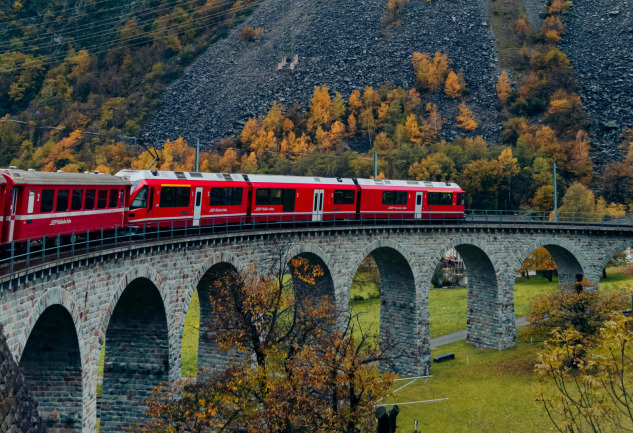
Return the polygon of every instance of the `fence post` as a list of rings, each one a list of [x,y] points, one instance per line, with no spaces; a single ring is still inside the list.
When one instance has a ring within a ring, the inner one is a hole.
[[[46,236],[45,234],[42,238],[42,245],[41,249],[42,263],[45,263],[45,256],[46,240]]]
[[[58,234],[57,237],[57,242],[56,257],[58,261],[60,259],[60,255],[61,239],[61,234]]]
[[[86,254],[89,250],[90,242],[90,231],[88,230],[86,234]]]
[[[14,270],[14,265],[15,247],[15,242],[11,242],[10,255],[11,253],[10,268],[10,272],[13,272]]]
[[[115,227],[115,247],[118,247],[118,227]]]
[[[26,257],[27,268],[30,267],[30,255],[31,245],[30,238],[28,238],[26,242],[27,242],[27,246]]]
[[[103,249],[104,245],[104,230],[105,229],[101,228],[100,245],[101,249]]]
[[[70,237],[71,243],[71,253],[74,257],[75,252],[75,248],[76,238],[74,230],[71,234],[71,239]]]

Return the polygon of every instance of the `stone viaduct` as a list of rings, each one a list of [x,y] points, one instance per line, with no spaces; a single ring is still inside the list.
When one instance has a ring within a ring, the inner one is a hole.
[[[468,270],[467,341],[480,347],[500,349],[515,346],[514,281],[522,262],[536,247],[545,246],[556,261],[561,284],[572,285],[578,273],[597,283],[605,265],[617,251],[633,246],[633,227],[513,224],[507,226],[474,224],[325,227],[215,234],[196,237],[151,241],[71,257],[0,277],[0,321],[9,348],[39,406],[38,411],[49,432],[94,432],[99,421],[101,433],[122,432],[143,420],[144,403],[155,384],[181,378],[181,345],[185,316],[195,289],[199,290],[201,302],[201,323],[209,315],[208,286],[222,268],[243,271],[254,263],[261,267],[279,245],[286,246],[289,258],[302,256],[326,270],[318,287],[332,298],[339,310],[347,311],[352,280],[363,259],[371,255],[379,266],[381,286],[380,335],[396,338],[397,349],[391,356],[395,371],[403,375],[420,375],[430,373],[429,313],[428,300],[432,275],[442,256],[453,247],[462,257]],[[198,367],[218,368],[227,361],[200,332]],[[97,411],[97,388],[100,353],[106,343],[101,405]]]

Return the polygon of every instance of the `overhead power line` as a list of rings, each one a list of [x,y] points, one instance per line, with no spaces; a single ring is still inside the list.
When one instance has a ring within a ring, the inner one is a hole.
[[[120,39],[116,41],[116,47],[124,48],[131,47],[147,43],[145,40],[134,42],[134,40],[143,38],[147,36],[155,36],[175,29],[179,29],[182,25],[178,24],[170,27],[142,32],[136,35]],[[18,65],[11,67],[0,68],[0,72],[5,72],[18,71],[41,62],[50,64],[62,60],[66,57],[67,53],[62,53],[55,55],[46,57],[45,59],[39,58],[25,61]],[[208,21],[225,14],[227,12],[220,12],[222,13],[212,14],[190,21],[199,25],[194,26],[182,29],[175,34],[180,34],[190,30],[197,30],[206,27]],[[82,48],[87,50],[92,54],[98,54],[106,51],[115,46],[110,42],[87,45]],[[245,5],[234,9],[234,11],[240,11],[249,9],[252,5]],[[225,23],[231,19],[226,19],[218,22],[218,24]]]
[[[122,14],[102,20],[71,27],[51,33],[39,34],[20,38],[16,38],[19,42],[32,44],[52,38],[83,31],[90,30],[89,34],[82,38],[73,39],[74,41],[90,39],[100,35],[110,34],[114,34],[120,30],[117,28],[112,28],[112,24],[128,20],[128,19],[148,16],[147,18],[140,21],[139,26],[157,18],[156,15],[160,12],[175,8],[182,0],[174,0],[158,9],[147,8]],[[10,47],[14,42],[8,40],[0,43],[0,49]],[[232,3],[234,0],[222,0],[217,6],[223,6]],[[100,31],[95,33],[96,30],[105,26],[111,26],[106,32]],[[182,12],[189,13],[195,13],[197,9],[187,9]]]

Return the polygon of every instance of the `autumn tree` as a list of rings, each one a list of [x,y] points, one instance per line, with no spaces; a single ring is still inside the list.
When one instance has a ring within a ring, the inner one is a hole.
[[[585,220],[594,221],[601,221],[604,217],[615,218],[619,218],[625,216],[625,206],[613,203],[609,204],[600,196],[597,200],[594,194],[589,188],[578,182],[574,182],[567,190],[562,200],[562,205],[558,210],[558,217],[559,221]]]
[[[149,404],[146,432],[183,431],[196,432],[242,432],[246,426],[251,433],[279,433],[297,431],[358,433],[373,431],[373,405],[387,394],[394,375],[378,373],[377,363],[385,358],[353,315],[338,316],[331,299],[319,295],[325,270],[301,257],[290,257],[286,247],[281,246],[259,265],[257,271],[253,268],[243,273],[228,270],[212,284],[210,298],[214,315],[206,327],[221,350],[241,350],[245,359],[224,372],[216,375],[202,375],[194,382],[185,382],[181,398],[177,397],[172,386],[153,396]]]
[[[444,88],[446,95],[453,99],[459,97],[461,94],[462,89],[458,81],[457,75],[452,71],[450,71],[446,79]]]
[[[454,162],[446,155],[442,153],[434,153],[413,164],[410,168],[408,173],[408,175],[416,180],[425,180],[446,182],[453,179],[455,175]]]
[[[545,247],[539,247],[530,254],[523,262],[519,271],[520,273],[525,274],[529,279],[530,272],[536,272],[540,273],[550,282],[553,280],[554,272],[558,269],[552,257]]]
[[[499,100],[503,105],[507,104],[511,94],[512,89],[511,87],[509,78],[507,73],[504,69],[500,75],[496,86],[497,94]]]
[[[621,314],[611,312],[610,317],[601,323],[598,334],[593,343],[586,342],[586,334],[575,328],[560,328],[553,331],[544,350],[540,355],[536,370],[542,377],[546,377],[555,386],[539,390],[537,401],[541,403],[548,416],[558,431],[573,433],[592,432],[629,432],[633,430],[633,401],[631,393],[630,373],[633,369],[633,328],[632,319]]]
[[[308,130],[315,130],[319,126],[328,126],[331,118],[331,105],[332,103],[327,86],[316,86],[314,90],[310,105],[308,121]]]
[[[459,106],[459,114],[457,115],[458,127],[467,131],[472,131],[476,129],[478,125],[474,117],[473,113],[468,107],[464,101]]]

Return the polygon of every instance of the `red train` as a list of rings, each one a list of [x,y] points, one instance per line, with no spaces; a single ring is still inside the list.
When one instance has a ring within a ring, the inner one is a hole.
[[[201,173],[183,172],[163,172],[144,170],[122,170],[117,175],[132,181],[132,185],[129,224],[135,226],[195,226],[241,222],[312,221],[347,219],[399,219],[464,218],[464,192],[458,185],[438,182],[285,176]]]
[[[127,202],[129,198],[130,182],[120,177],[101,174],[60,173],[28,171],[11,169],[0,171],[0,204],[2,211],[1,244],[28,239],[37,240],[45,236],[50,237],[68,233],[82,234],[99,231],[103,228],[127,227]]]
[[[464,218],[464,191],[454,183],[414,181],[233,174],[138,170],[122,170],[114,176],[101,174],[52,173],[10,169],[0,171],[0,207],[2,214],[0,221],[1,244],[29,239],[33,240],[70,234],[78,235],[117,228],[192,227],[237,223],[293,221],[325,221],[338,220]]]

